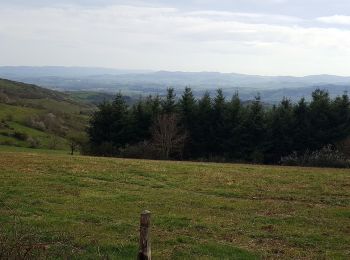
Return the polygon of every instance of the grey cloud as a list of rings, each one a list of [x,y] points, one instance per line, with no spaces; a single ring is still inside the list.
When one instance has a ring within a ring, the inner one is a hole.
[[[330,24],[324,27],[324,23],[314,18],[301,18],[290,14],[284,15],[271,8],[269,12],[257,11],[253,8],[248,12],[227,9],[222,11],[210,7],[212,1],[206,1],[205,8],[195,8],[198,3],[192,3],[192,8],[183,9],[180,1],[172,5],[170,1],[145,5],[140,1],[127,1],[129,5],[121,5],[122,1],[105,1],[106,5],[91,6],[75,0],[75,5],[49,5],[44,0],[38,1],[42,6],[21,7],[0,3],[0,49],[1,65],[75,65],[143,69],[198,70],[209,70],[263,74],[292,74],[296,75],[317,73],[346,74],[348,61],[350,57],[350,30],[338,28],[336,24]],[[289,6],[290,2],[270,2],[269,6]],[[262,3],[266,1],[253,1]],[[18,4],[22,1],[15,0]]]

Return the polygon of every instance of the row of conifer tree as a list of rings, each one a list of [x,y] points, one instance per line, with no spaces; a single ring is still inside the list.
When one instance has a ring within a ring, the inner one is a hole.
[[[347,94],[331,99],[327,91],[317,89],[312,93],[312,97],[308,102],[304,98],[294,103],[287,99],[283,99],[279,104],[272,106],[267,106],[257,97],[252,102],[242,102],[237,93],[230,99],[226,99],[220,88],[212,98],[207,92],[200,98],[196,99],[190,88],[186,88],[180,97],[176,97],[174,89],[169,88],[165,97],[151,96],[139,100],[136,104],[127,105],[122,95],[118,94],[112,103],[105,102],[99,105],[98,110],[93,114],[88,131],[90,146],[90,152],[99,155],[117,155],[129,147],[137,146],[141,143],[157,143],[160,150],[166,144],[166,137],[172,146],[166,155],[167,159],[204,160],[246,161],[251,162],[278,163],[281,158],[295,152],[302,153],[319,149],[329,144],[336,144],[347,138],[350,133],[350,102]],[[176,124],[175,132],[162,135],[161,131],[169,131],[166,124]],[[158,120],[167,116],[176,120]],[[164,140],[155,140],[156,138],[164,138]],[[172,144],[170,138],[175,138]],[[183,141],[176,143],[175,139]],[[158,128],[158,137],[156,132]]]

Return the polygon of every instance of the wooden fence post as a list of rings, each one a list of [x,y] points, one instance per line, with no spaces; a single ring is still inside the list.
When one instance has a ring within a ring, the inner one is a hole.
[[[146,210],[141,213],[140,226],[140,236],[139,247],[138,260],[151,260],[151,251],[150,230],[150,224],[151,212]]]

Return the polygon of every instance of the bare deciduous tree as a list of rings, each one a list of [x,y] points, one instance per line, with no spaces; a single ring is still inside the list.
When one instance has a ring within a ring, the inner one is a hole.
[[[151,129],[152,137],[153,144],[155,149],[159,151],[161,155],[164,159],[169,159],[171,154],[176,154],[181,155],[184,147],[184,143],[186,138],[186,133],[178,125],[178,120],[175,114],[164,114],[158,116],[155,120],[153,124]]]

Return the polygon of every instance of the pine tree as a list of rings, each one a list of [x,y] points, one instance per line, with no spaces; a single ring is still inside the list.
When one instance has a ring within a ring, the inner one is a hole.
[[[293,107],[289,99],[284,98],[279,105],[272,110],[270,114],[269,125],[268,132],[269,130],[269,140],[265,156],[265,160],[272,162],[278,162],[282,156],[290,155],[293,151],[293,132],[294,120]]]
[[[199,158],[204,157],[208,158],[212,155],[212,151],[210,150],[210,146],[208,141],[212,138],[212,126],[211,122],[212,118],[212,107],[210,95],[208,92],[205,92],[203,96],[198,103],[198,113],[195,122],[195,133],[193,142],[194,144],[194,157]]]
[[[230,101],[227,106],[227,119],[228,135],[229,135],[226,141],[228,156],[232,159],[238,160],[242,158],[242,154],[240,152],[241,145],[242,141],[241,137],[242,133],[242,126],[241,124],[244,111],[239,97],[239,96],[237,91],[232,97]]]
[[[185,159],[211,158],[218,157],[229,160],[244,160],[256,162],[268,162],[275,163],[279,161],[281,157],[296,151],[301,154],[308,150],[314,150],[319,149],[329,144],[336,144],[349,136],[350,130],[350,101],[347,93],[332,100],[326,91],[319,90],[313,91],[311,103],[307,103],[304,98],[294,105],[287,99],[271,109],[264,109],[259,96],[248,106],[242,105],[237,92],[228,103],[222,91],[218,90],[213,100],[207,91],[197,102],[190,88],[186,88],[178,102],[176,102],[174,89],[168,89],[167,96],[162,100],[158,96],[141,99],[134,105],[129,107],[120,93],[111,104],[106,102],[99,105],[97,110],[91,117],[88,133],[92,153],[102,155],[115,155],[120,148],[146,140],[150,142],[157,140],[158,149],[164,140],[168,140],[172,148],[165,153],[164,157],[179,156],[185,144]],[[151,127],[158,118],[158,131],[151,132]],[[169,137],[168,133],[173,134],[171,139],[163,139]]]
[[[193,153],[193,143],[194,137],[196,134],[196,126],[197,104],[196,99],[195,99],[191,89],[187,87],[186,86],[184,93],[179,101],[178,108],[179,106],[180,121],[181,125],[185,128],[187,133],[185,143],[184,152],[183,156],[186,158],[190,158]]]
[[[179,107],[180,117],[183,124],[186,128],[190,128],[193,122],[196,112],[196,101],[193,94],[191,88],[186,87],[184,92],[179,101]]]
[[[131,136],[131,129],[129,128],[130,124],[130,118],[128,112],[128,107],[121,93],[118,93],[112,104],[112,118],[111,127],[112,131],[111,136],[111,141],[114,146],[119,149],[120,148],[124,147],[125,145],[129,143]]]
[[[218,88],[213,104],[213,115],[211,120],[212,128],[211,138],[207,141],[210,143],[211,150],[215,156],[224,157],[227,152],[227,139],[229,136],[229,131],[227,123],[227,113],[226,115],[227,110],[225,98],[222,90]]]
[[[331,133],[331,137],[334,141],[335,142],[342,141],[348,137],[350,136],[350,101],[348,96],[345,92],[341,97],[336,97],[331,104],[331,112],[332,120],[331,124],[332,128]]]
[[[312,150],[316,150],[322,148],[327,142],[331,143],[330,136],[332,135],[331,130],[332,132],[331,119],[330,99],[329,92],[318,89],[312,93],[312,100],[310,104],[310,125],[312,129],[311,131],[312,135],[310,136],[311,141],[308,148]]]
[[[107,142],[111,142],[111,139],[113,130],[111,126],[111,122],[113,121],[112,109],[112,105],[110,103],[104,102],[98,106],[98,110],[93,114],[90,120],[90,125],[87,131],[89,138],[91,146],[94,147],[100,146],[102,143]]]
[[[98,110],[92,116],[90,122],[90,126],[87,131],[90,140],[91,148],[92,152],[96,154],[111,155],[117,152],[118,149],[122,147],[130,141],[129,120],[127,106],[120,92],[116,97],[112,104],[107,102],[102,103],[98,106]]]
[[[131,121],[132,143],[136,143],[150,139],[151,135],[150,133],[150,129],[152,122],[152,114],[151,110],[147,107],[147,103],[141,99],[132,107],[131,112]]]
[[[310,109],[308,104],[306,103],[305,98],[303,98],[294,106],[293,111],[294,116],[293,137],[293,150],[299,153],[300,154],[306,151],[310,146],[312,142],[312,131],[310,117]]]
[[[264,161],[264,157],[267,127],[266,126],[266,118],[264,110],[261,103],[261,99],[259,95],[258,95],[249,107],[247,112],[243,120],[242,125],[242,145],[241,149],[244,155],[245,155],[245,159],[250,160],[254,162],[259,162],[259,163]]]
[[[153,119],[160,114],[162,109],[161,106],[161,101],[159,95],[158,95],[153,98],[151,97],[153,96],[149,96],[146,101],[146,105],[149,111],[151,112],[152,116]]]
[[[172,114],[176,112],[176,99],[175,101],[176,95],[174,89],[175,88],[168,88],[167,90],[167,94],[165,99],[161,101],[162,112],[166,114]]]

